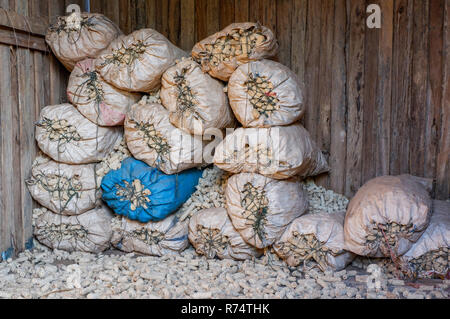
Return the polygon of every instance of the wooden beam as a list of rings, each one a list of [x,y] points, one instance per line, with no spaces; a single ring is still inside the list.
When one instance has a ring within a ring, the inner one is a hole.
[[[21,47],[23,48],[27,48],[44,52],[49,52],[48,48],[43,37],[37,36],[17,31],[15,32],[12,30],[0,27],[0,43],[3,44]]]
[[[13,11],[0,8],[0,27],[7,27],[19,31],[29,33],[36,35],[45,36],[48,27],[48,23],[45,17],[35,17],[37,16],[30,17],[26,17]]]

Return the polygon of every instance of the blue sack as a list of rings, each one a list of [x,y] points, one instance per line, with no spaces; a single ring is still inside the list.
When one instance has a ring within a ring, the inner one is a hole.
[[[161,220],[177,210],[181,205],[187,201],[195,190],[199,180],[202,175],[202,170],[195,168],[173,175],[167,175],[155,168],[149,166],[143,162],[130,157],[123,161],[120,169],[111,171],[102,179],[101,187],[103,191],[102,199],[113,209],[116,214],[144,223]]]

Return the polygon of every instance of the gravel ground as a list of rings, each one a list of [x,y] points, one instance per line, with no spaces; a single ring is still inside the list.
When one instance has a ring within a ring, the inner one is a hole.
[[[382,277],[380,290],[368,289],[367,284],[368,273],[364,270],[372,261],[365,259],[357,259],[345,270],[338,272],[322,272],[316,269],[303,272],[298,269],[290,269],[270,251],[264,256],[252,261],[239,262],[230,260],[208,260],[202,256],[198,256],[191,247],[178,255],[167,255],[163,257],[140,256],[133,254],[126,254],[113,250],[98,255],[78,252],[70,254],[62,251],[52,251],[35,241],[35,248],[31,251],[22,252],[14,261],[10,259],[0,263],[0,298],[134,298],[296,298],[300,299],[321,298],[385,298],[432,299],[449,297],[449,280],[419,280],[413,285],[397,279],[390,271],[392,267],[384,267],[387,274]]]

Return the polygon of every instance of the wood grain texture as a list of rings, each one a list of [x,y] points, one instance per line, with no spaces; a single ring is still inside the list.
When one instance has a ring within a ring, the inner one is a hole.
[[[195,17],[195,0],[182,0],[181,3],[181,21],[180,40],[179,45],[183,50],[190,51],[195,43],[195,24],[196,26]]]

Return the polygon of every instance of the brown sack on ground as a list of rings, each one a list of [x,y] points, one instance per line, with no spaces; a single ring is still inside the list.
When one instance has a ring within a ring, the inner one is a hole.
[[[433,211],[429,225],[423,234],[415,244],[402,256],[402,260],[407,262],[412,271],[416,273],[420,277],[427,277],[436,274],[445,276],[449,270],[450,262],[449,250],[450,244],[450,201],[433,200]]]
[[[188,235],[188,220],[181,222],[178,219],[179,215],[171,215],[161,221],[155,222],[141,223],[121,217],[115,217],[113,220],[113,234],[111,242],[113,246],[125,252],[134,252],[154,256],[163,256],[168,254],[179,253],[184,250],[189,246]]]
[[[278,44],[271,30],[257,23],[245,22],[247,23],[235,23],[197,43],[192,50],[192,56],[202,67],[203,71],[220,80],[227,81],[238,66],[248,62],[275,56],[278,50]]]
[[[57,21],[48,29],[46,36],[46,41],[55,55],[68,70],[72,71],[76,63],[89,58],[96,58],[99,53],[109,46],[112,41],[122,34],[119,28],[109,19],[103,15],[92,13],[81,13],[80,15],[72,14],[69,16],[58,17]]]
[[[134,32],[127,36],[122,36],[115,40],[111,44],[95,61],[96,68],[104,79],[109,83],[122,90],[134,92],[152,92],[160,87],[162,74],[171,66],[176,62],[174,61],[188,54],[175,46],[166,38],[163,35],[152,29],[142,29]]]
[[[157,168],[167,174],[174,174],[195,167],[202,166],[202,140],[201,136],[193,136],[177,128],[170,123],[169,118],[169,112],[162,105],[154,103],[147,104],[145,96],[139,103],[132,106],[125,120],[125,135],[128,147],[133,156],[137,159],[143,161],[149,165]]]
[[[280,126],[268,128],[239,128],[229,135],[216,147],[214,159],[214,163],[221,169],[235,173],[245,172],[256,173],[276,179],[286,179],[298,175],[302,177],[313,176],[328,171],[328,166],[324,156],[314,141],[312,141],[308,132],[299,124],[287,126]]]
[[[308,206],[307,195],[301,183],[293,179],[280,181],[276,180],[257,174],[242,173],[233,176],[228,179],[225,195],[228,214],[235,228],[241,235],[245,241],[253,246],[261,249],[272,245],[283,233],[288,225],[295,219],[305,213]]]
[[[418,182],[418,178],[406,175],[398,176],[384,176],[372,179],[362,186],[351,200],[348,207],[344,227],[344,234],[346,249],[362,256],[379,257],[390,257],[395,259],[408,251],[414,242],[418,240],[429,224],[431,213],[432,202],[426,188]]]
[[[126,92],[118,89],[104,81],[94,67],[92,59],[86,59],[76,64],[76,65],[70,76],[67,91],[69,101],[76,106],[79,112],[91,121],[101,126],[112,126],[123,125],[126,113],[130,106],[138,102],[141,97],[140,94]]]
[[[162,86],[160,95],[163,105],[170,111],[170,122],[177,127],[191,134],[203,134],[207,128],[218,128],[218,129],[235,127],[235,119],[232,111],[228,103],[228,99],[224,91],[224,85],[219,81],[214,79],[207,74],[203,73],[199,65],[191,59],[183,59],[174,66],[168,69],[164,74],[162,78]]]
[[[44,245],[50,248],[72,252],[76,251],[94,253],[101,253],[110,247],[110,242],[112,233],[111,228],[111,219],[113,215],[106,206],[102,206],[91,210],[79,216],[62,216],[51,212],[43,208],[34,209],[33,214],[34,234],[37,240]]]
[[[95,124],[86,118],[71,104],[61,104],[59,105],[47,106],[41,110],[39,120],[36,125],[35,137],[40,149],[49,156],[56,161],[71,164],[82,164],[99,162],[113,149],[116,144],[123,136],[123,129],[120,127],[101,127]]]
[[[190,220],[189,227],[189,240],[195,248],[197,253],[211,259],[216,256],[221,259],[229,259],[242,260],[251,259],[262,255],[262,251],[251,246],[244,241],[239,233],[234,228],[230,220],[226,209],[222,208],[211,208],[202,210],[194,215]]]
[[[33,164],[31,176],[27,183],[28,188],[33,199],[43,206],[58,214],[65,215],[79,215],[87,211],[92,209],[101,202],[101,192],[99,188],[101,183],[101,178],[97,177],[95,172],[96,168],[96,164],[74,165],[62,164],[51,160],[47,157],[39,156]]]
[[[308,214],[295,219],[289,226],[278,241],[273,246],[275,251],[289,266],[294,267],[301,265],[309,267],[309,264],[317,265],[322,271],[329,269],[336,271],[342,270],[352,261],[355,256],[353,253],[344,250],[344,232],[343,228],[345,215],[345,211],[333,213],[326,213]]]
[[[282,64],[268,60],[262,60],[260,61],[254,61],[240,66],[232,75],[228,84],[228,95],[232,109],[238,120],[245,127],[266,127],[292,124],[300,119],[304,113],[305,109],[304,102],[304,93],[303,84],[298,79],[294,72]]]

